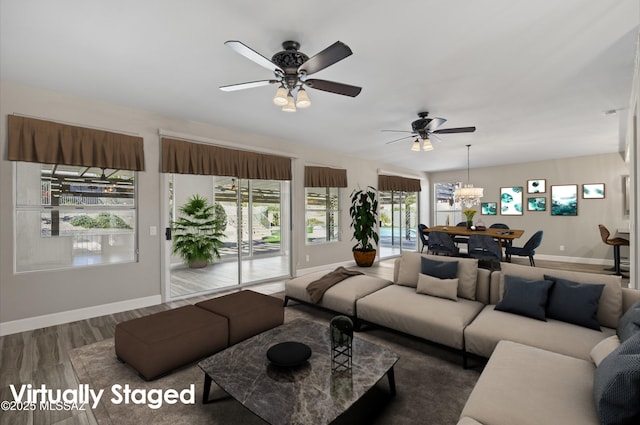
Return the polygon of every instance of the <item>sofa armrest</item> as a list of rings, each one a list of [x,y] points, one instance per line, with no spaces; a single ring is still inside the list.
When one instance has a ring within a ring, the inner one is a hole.
[[[622,293],[623,315],[636,301],[640,300],[640,290],[628,288],[622,288]]]

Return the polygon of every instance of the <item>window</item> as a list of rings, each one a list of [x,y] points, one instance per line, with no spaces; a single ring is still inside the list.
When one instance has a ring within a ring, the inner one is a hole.
[[[134,171],[78,166],[43,164],[31,162],[16,162],[15,269],[19,272],[131,262],[137,261],[136,188]]]
[[[305,195],[306,203],[306,238],[307,244],[321,243],[335,241],[339,241],[339,217],[340,213],[339,202],[339,189],[327,187],[307,187]]]

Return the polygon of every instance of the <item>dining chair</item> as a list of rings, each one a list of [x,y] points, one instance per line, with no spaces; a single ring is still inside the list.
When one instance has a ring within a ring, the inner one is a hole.
[[[428,234],[423,231],[429,227],[423,224],[418,224],[419,235],[422,243],[421,252],[420,250],[421,254],[426,246],[428,246]]]
[[[610,232],[604,225],[600,224],[598,225],[600,232],[602,241],[608,245],[613,246],[614,250],[614,268],[615,274],[620,276],[622,275],[620,265],[621,261],[620,252],[620,246],[629,246],[630,242],[627,239],[618,237],[610,238]]]
[[[495,223],[491,225],[490,224],[489,228],[508,229],[510,229],[508,225],[503,223]],[[511,246],[514,240],[510,239],[502,239],[501,242],[503,247]]]
[[[535,249],[540,246],[542,239],[543,235],[543,231],[539,230],[531,236],[531,238],[527,241],[523,247],[507,246],[505,250],[506,257],[508,262],[511,262],[511,256],[514,255],[521,256],[525,256],[529,257],[530,265],[535,268],[534,254],[535,256]]]
[[[468,243],[468,238],[467,236],[463,236],[457,235],[458,236],[453,236],[453,241],[456,245],[457,244],[461,243],[466,244]],[[462,227],[466,228],[467,227],[467,223],[468,222],[464,221],[456,224],[456,227]]]
[[[443,232],[435,231],[430,231],[428,239],[428,252],[437,255],[442,254],[450,256],[459,256],[459,248],[455,244],[452,237],[448,234]]]
[[[502,256],[502,251],[498,243],[491,236],[474,234],[469,237],[468,246],[468,255],[479,260],[479,267],[486,268],[492,270],[500,270],[500,263]]]

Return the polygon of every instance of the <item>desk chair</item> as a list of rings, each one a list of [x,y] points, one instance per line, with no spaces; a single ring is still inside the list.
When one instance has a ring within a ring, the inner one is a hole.
[[[600,232],[602,240],[605,244],[609,245],[614,247],[614,266],[615,274],[620,276],[622,275],[620,267],[620,246],[629,246],[629,240],[622,238],[618,237],[610,238],[610,232],[603,224],[598,225]]]
[[[523,247],[507,246],[505,250],[506,257],[508,262],[511,262],[511,255],[528,256],[532,267],[535,267],[534,254],[535,256],[535,249],[540,246],[544,231],[540,230],[535,233],[532,236],[525,244]]]

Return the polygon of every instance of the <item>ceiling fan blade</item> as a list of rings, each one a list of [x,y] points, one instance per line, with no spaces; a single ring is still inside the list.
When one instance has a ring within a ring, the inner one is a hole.
[[[431,131],[435,130],[445,123],[448,120],[441,118],[436,117],[432,118],[429,118],[432,120],[427,124],[426,129]]]
[[[379,130],[382,132],[388,132],[405,133],[410,133],[416,135],[416,133],[412,131],[398,130],[390,130],[386,129],[384,130]]]
[[[339,41],[338,41],[333,44],[309,59],[299,67],[298,71],[310,75],[319,71],[351,55],[352,53],[351,49],[345,44]]]
[[[443,134],[460,133],[475,132],[476,128],[477,127],[463,127],[459,128],[451,128],[432,131],[431,133],[438,134]]]
[[[257,81],[249,82],[223,86],[219,87],[220,90],[227,92],[240,90],[258,87],[265,86],[271,84],[278,83],[278,80],[261,80]]]
[[[230,40],[223,43],[232,49],[236,52],[242,55],[261,66],[270,70],[274,72],[278,71],[284,74],[284,70],[270,60],[247,46],[239,41],[234,40]]]
[[[433,133],[429,133],[428,138],[430,140],[434,143],[441,143],[442,141],[442,139],[441,139],[434,134]]]
[[[415,137],[414,135],[409,135],[411,136],[408,136],[398,139],[387,142],[385,143],[387,144],[391,144],[404,140]]]
[[[361,92],[362,88],[356,86],[324,80],[316,79],[309,79],[305,81],[305,84],[312,88],[319,90],[347,96],[355,97]]]

